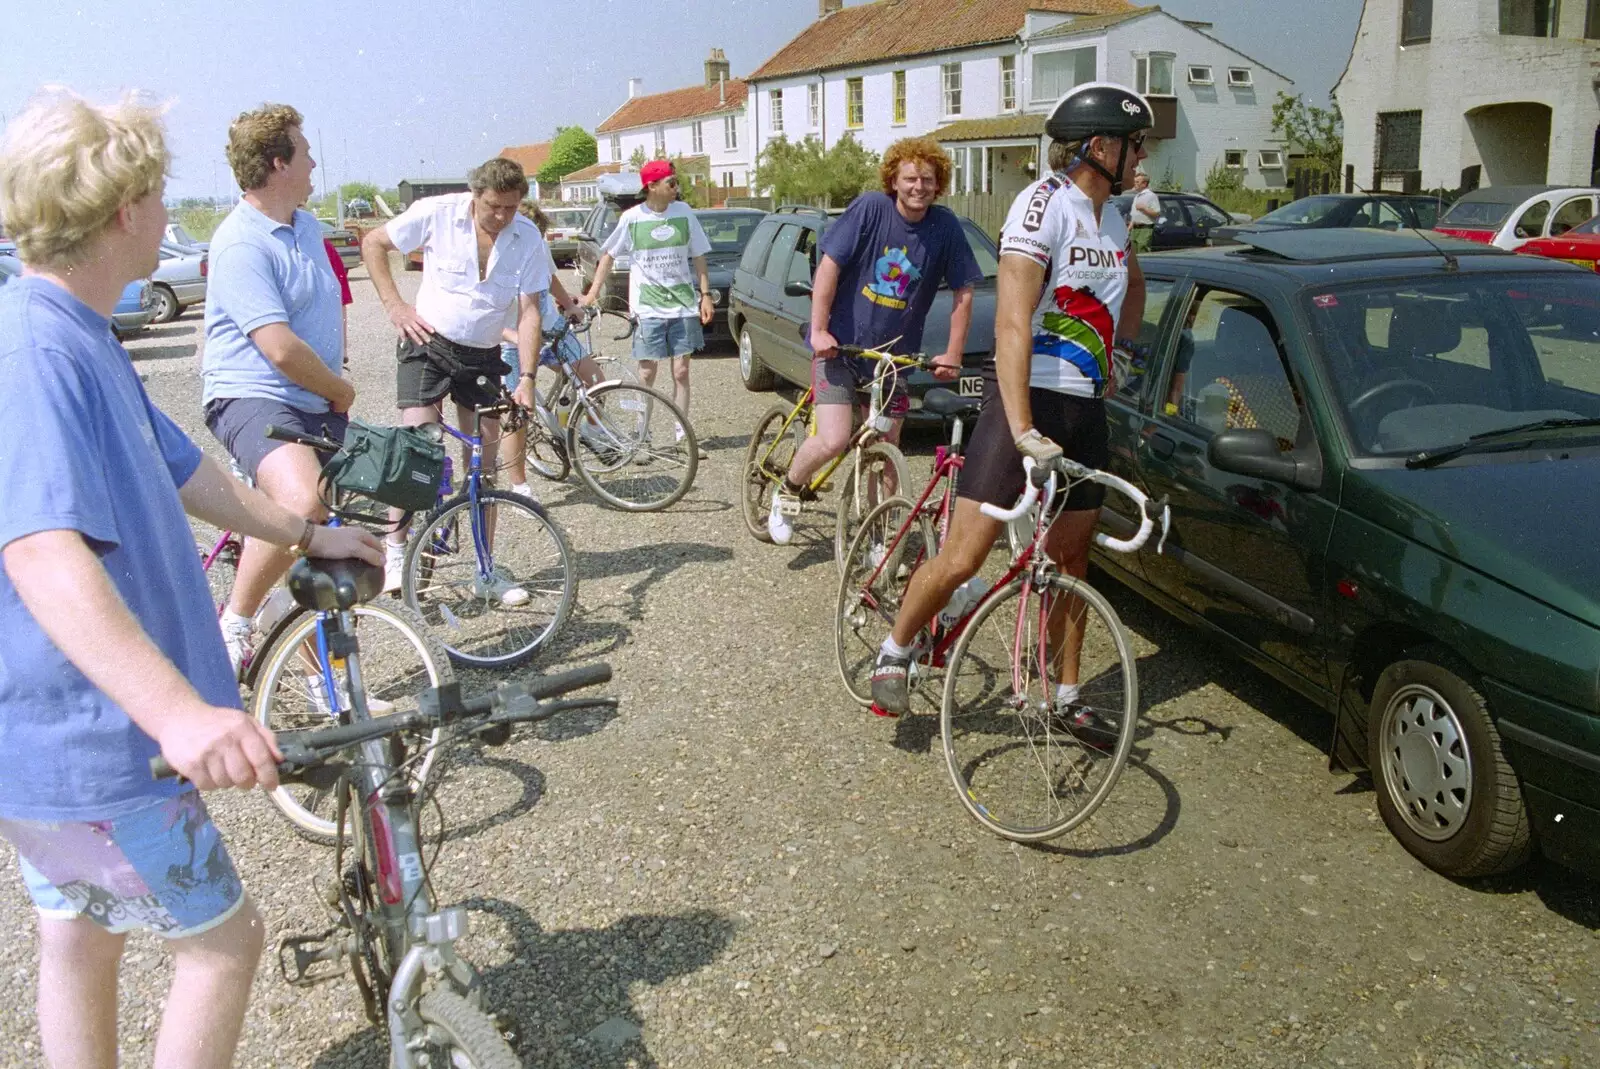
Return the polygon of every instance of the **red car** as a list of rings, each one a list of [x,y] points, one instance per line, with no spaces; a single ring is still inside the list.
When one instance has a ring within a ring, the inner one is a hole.
[[[1600,215],[1558,236],[1540,238],[1528,241],[1519,247],[1519,252],[1564,260],[1600,273]]]

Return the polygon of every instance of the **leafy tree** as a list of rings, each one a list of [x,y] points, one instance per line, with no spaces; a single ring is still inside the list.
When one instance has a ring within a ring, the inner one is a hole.
[[[1343,132],[1342,115],[1335,101],[1329,109],[1307,104],[1300,95],[1291,96],[1280,90],[1272,112],[1271,130],[1285,139],[1290,151],[1304,156],[1308,166],[1329,173],[1338,173],[1343,163]]]
[[[558,127],[547,161],[534,176],[542,186],[554,185],[567,175],[597,162],[598,158],[597,145],[594,137],[580,126]]]
[[[637,146],[629,158],[630,163],[635,170],[639,170],[648,159],[643,146]]]
[[[342,184],[339,188],[339,192],[347,203],[352,200],[361,199],[371,202],[378,193],[378,188],[374,183],[362,181],[354,181]]]
[[[864,190],[876,185],[879,157],[846,134],[830,149],[825,149],[817,138],[809,135],[799,142],[791,142],[782,135],[768,143],[760,155],[753,179],[754,186],[769,193],[777,203],[800,202],[832,207],[846,205]]]
[[[1243,173],[1240,168],[1226,166],[1225,160],[1219,159],[1208,170],[1204,180],[1203,190],[1207,197],[1215,201],[1221,196],[1241,190],[1244,182]]]
[[[710,167],[708,156],[686,157],[681,154],[670,158],[680,182],[680,199],[693,208],[710,208],[712,196]]]

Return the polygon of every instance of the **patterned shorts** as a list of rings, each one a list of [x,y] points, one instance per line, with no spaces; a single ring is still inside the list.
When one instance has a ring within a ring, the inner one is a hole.
[[[168,939],[197,935],[226,921],[243,904],[244,890],[230,857],[197,791],[190,791],[107,822],[49,822],[0,819],[0,834],[15,846],[27,889],[42,917],[69,921],[84,916],[112,934],[142,928]]]

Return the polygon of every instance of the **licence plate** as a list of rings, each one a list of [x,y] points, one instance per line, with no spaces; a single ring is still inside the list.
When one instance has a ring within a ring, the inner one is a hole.
[[[982,376],[964,376],[959,379],[958,386],[958,396],[963,397],[983,397],[984,383]]]
[[[1596,261],[1591,259],[1558,258],[1566,262],[1571,263],[1592,271],[1596,269]]]

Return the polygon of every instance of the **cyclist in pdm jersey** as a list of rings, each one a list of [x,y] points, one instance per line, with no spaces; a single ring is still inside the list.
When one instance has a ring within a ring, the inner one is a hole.
[[[899,715],[909,708],[908,673],[916,637],[960,585],[978,573],[1002,526],[979,510],[984,502],[1010,508],[1024,488],[1023,457],[1045,464],[1065,454],[1091,468],[1104,468],[1108,461],[1108,432],[1103,397],[1113,384],[1113,353],[1122,323],[1131,341],[1143,317],[1144,282],[1122,218],[1105,203],[1132,182],[1152,115],[1148,101],[1122,86],[1099,82],[1076,86],[1058,101],[1047,121],[1050,174],[1016,197],[1003,228],[995,325],[996,349],[982,409],[959,480],[951,530],[938,555],[913,575],[892,632],[882,647],[872,675],[873,710],[880,715]],[[1090,541],[1103,498],[1103,488],[1087,482],[1073,488],[1046,541],[1046,551],[1065,573],[1081,577],[1086,573]],[[1077,699],[1076,656],[1068,656],[1058,686],[1057,707],[1070,718]],[[1053,635],[1064,629],[1067,654],[1082,637],[1078,630],[1053,621]]]

